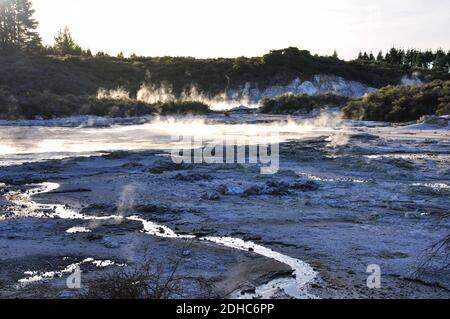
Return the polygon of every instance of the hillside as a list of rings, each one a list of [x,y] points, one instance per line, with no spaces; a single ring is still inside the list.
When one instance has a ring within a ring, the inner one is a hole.
[[[295,48],[273,51],[263,57],[226,59],[198,59],[187,57],[159,57],[153,58],[135,57],[127,59],[104,56],[98,57],[34,55],[19,53],[0,56],[0,84],[1,118],[31,118],[37,116],[49,117],[82,114],[121,116],[125,115],[154,113],[155,106],[147,107],[141,105],[143,101],[134,101],[142,83],[157,88],[163,87],[162,96],[168,92],[177,98],[184,92],[193,88],[204,97],[212,98],[234,90],[241,90],[249,83],[261,90],[276,86],[285,86],[300,78],[304,81],[316,79],[318,75],[330,75],[370,87],[378,88],[388,85],[397,85],[406,73],[398,67],[384,63],[366,63],[362,61],[347,62],[331,57],[319,57]],[[125,102],[116,98],[109,98],[108,104],[97,102],[97,94],[100,89],[114,90],[120,87],[127,94]],[[450,78],[448,74],[430,73],[421,74],[425,80]],[[123,110],[123,103],[128,109]],[[150,104],[162,102],[158,100]]]
[[[312,56],[308,51],[302,51],[295,48],[289,48],[284,50],[274,51],[262,57],[252,58],[220,59],[198,59],[187,57],[169,57],[121,59],[113,57],[37,56],[27,56],[23,54],[16,54],[0,57],[0,85],[6,85],[16,90],[48,90],[57,94],[95,94],[99,87],[111,88],[122,86],[131,91],[136,91],[144,81],[159,84],[165,81],[172,86],[175,92],[180,92],[193,83],[202,91],[212,95],[222,93],[227,86],[237,87],[248,82],[256,83],[262,88],[274,85],[287,84],[296,78],[309,79],[318,74],[327,74],[340,76],[346,79],[360,82],[377,88],[392,84],[397,84],[405,73],[398,68],[388,65],[373,65],[360,62],[347,62],[329,57]]]

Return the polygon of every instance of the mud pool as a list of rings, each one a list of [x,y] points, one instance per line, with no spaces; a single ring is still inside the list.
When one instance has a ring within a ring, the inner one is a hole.
[[[432,246],[449,235],[450,187],[450,132],[447,128],[419,125],[396,127],[382,123],[351,122],[343,120],[335,113],[307,119],[251,114],[216,115],[207,118],[137,119],[135,123],[120,123],[103,119],[80,119],[34,123],[7,123],[0,127],[0,296],[5,298],[26,297],[77,298],[77,291],[67,289],[64,279],[77,264],[83,271],[83,281],[86,285],[98,275],[141,262],[145,254],[149,254],[153,262],[167,264],[181,254],[184,258],[179,270],[182,275],[205,277],[211,282],[213,297],[248,298],[449,298],[450,271],[445,250],[432,255]],[[175,165],[169,156],[171,149],[180,145],[172,140],[171,134],[201,136],[205,141],[225,137],[244,137],[256,143],[270,137],[275,132],[280,139],[280,171],[274,175],[261,175],[257,164],[207,164]],[[366,287],[367,265],[378,264],[382,270],[382,288],[375,291]],[[189,288],[186,296],[196,296]]]

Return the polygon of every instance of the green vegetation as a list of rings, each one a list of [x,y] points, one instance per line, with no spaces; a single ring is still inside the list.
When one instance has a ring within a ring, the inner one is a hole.
[[[292,114],[298,112],[310,112],[314,110],[326,107],[343,107],[349,100],[349,98],[332,94],[328,94],[311,96],[305,94],[295,95],[289,94],[270,99],[263,99],[260,111],[261,113],[280,114]]]
[[[75,42],[67,26],[64,30],[60,30],[55,38],[55,43],[53,47],[48,49],[50,52],[53,51],[52,53],[62,55],[81,55],[83,51],[79,45],[75,43]]]
[[[414,49],[403,50],[403,49],[392,48],[385,54],[380,51],[376,57],[371,53],[369,54],[360,52],[358,56],[358,61],[374,64],[386,64],[395,65],[401,67],[403,70],[408,71],[413,69],[417,70],[418,69],[425,70],[432,69],[439,72],[448,72],[450,67],[450,51],[446,52],[441,49],[434,51],[430,50],[422,51]]]
[[[48,91],[41,92],[33,91],[17,96],[7,87],[0,85],[0,119],[33,119],[37,117],[48,118],[63,117],[81,115],[94,115],[99,116],[122,117],[140,116],[153,114],[166,115],[191,114],[197,115],[210,113],[209,106],[199,102],[179,102],[148,104],[136,100],[130,99],[119,100],[115,99],[100,99],[87,95],[71,95],[73,94],[61,95],[55,94]]]
[[[136,101],[126,101],[126,107],[116,101],[104,102],[95,101],[99,89],[113,90],[121,87],[130,93],[130,97],[134,100],[142,84],[154,87],[168,86],[176,97],[193,86],[203,95],[212,97],[223,92],[228,88],[236,88],[248,82],[256,82],[261,90],[275,84],[279,85],[288,84],[298,76],[305,80],[316,74],[334,74],[375,86],[383,86],[387,84],[398,84],[405,73],[398,68],[384,64],[375,66],[358,62],[344,62],[332,57],[319,57],[311,56],[308,51],[303,51],[293,48],[275,51],[260,58],[214,59],[177,58],[171,57],[147,58],[137,57],[127,59],[100,55],[94,57],[66,55],[32,55],[20,52],[0,56],[0,86],[2,86],[2,99],[10,100],[10,96],[18,100],[19,105],[24,105],[23,101],[44,99],[38,103],[24,103],[29,106],[24,109],[10,106],[15,104],[2,105],[1,118],[41,116],[64,116],[68,114],[86,114],[87,110],[92,110],[93,114],[121,115],[126,114],[141,114],[142,110],[149,108],[139,103],[131,107]],[[421,71],[425,78],[450,79],[450,74],[430,71]],[[50,100],[52,107],[45,105]],[[106,109],[100,110],[103,105]]]
[[[365,120],[399,122],[404,122],[417,120],[424,115],[443,115],[450,114],[450,81],[445,81],[437,80],[421,86],[387,86],[376,92],[370,94],[365,97],[351,100],[343,109],[344,114],[348,119]]]
[[[185,102],[176,102],[158,103],[153,105],[156,109],[156,113],[163,115],[172,115],[195,114],[199,115],[204,114],[211,112],[209,106],[201,102],[193,101],[187,101]]]
[[[38,22],[32,18],[35,11],[33,10],[31,0],[0,0],[0,51],[9,51],[18,49],[30,52],[35,52],[41,50],[41,39],[36,30]]]
[[[349,62],[340,60],[336,51],[329,57],[321,57],[293,47],[272,51],[262,57],[238,58],[197,59],[190,57],[140,57],[135,54],[127,58],[120,52],[117,57],[112,57],[104,52],[97,52],[94,56],[89,49],[84,49],[73,39],[67,27],[58,33],[53,46],[42,47],[40,38],[36,30],[38,23],[33,18],[34,11],[30,0],[0,0],[0,101],[0,118],[30,118],[34,116],[48,117],[87,114],[118,116],[133,114],[161,113],[206,112],[205,106],[197,103],[179,103],[151,105],[136,101],[137,93],[142,84],[153,87],[168,87],[176,98],[194,86],[205,97],[213,97],[229,89],[236,89],[250,82],[262,89],[275,85],[287,85],[295,79],[310,80],[317,74],[326,74],[339,76],[377,88],[398,84],[404,75],[420,70],[422,80],[431,81],[435,79],[450,80],[449,67],[450,54],[442,50],[421,52],[416,50],[403,51],[394,48],[384,55],[381,51],[376,58],[373,54],[361,53],[357,60]],[[283,97],[276,101],[264,101],[263,111],[280,112],[314,108],[329,104],[341,105],[344,101],[333,97]],[[123,101],[113,100],[96,100],[98,89],[113,90],[119,87],[128,92],[131,98]],[[350,117],[359,108],[357,99],[347,109]],[[390,115],[367,115],[368,118],[396,117],[397,111]],[[404,102],[398,102],[396,109],[403,109]]]

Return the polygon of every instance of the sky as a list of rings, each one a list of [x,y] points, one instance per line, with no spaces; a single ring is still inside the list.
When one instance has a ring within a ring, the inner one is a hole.
[[[173,56],[216,57],[260,56],[272,50],[293,46],[309,50],[314,54],[329,55],[336,49],[340,57],[346,59],[355,58],[360,50],[377,52],[394,46],[405,48],[437,48],[450,49],[450,0],[444,0],[305,0],[79,0],[33,0],[35,15],[40,24],[38,30],[43,38],[45,44],[51,44],[57,31],[67,26],[75,39],[83,48],[89,48],[94,52],[101,50],[115,55],[119,52],[149,56]]]

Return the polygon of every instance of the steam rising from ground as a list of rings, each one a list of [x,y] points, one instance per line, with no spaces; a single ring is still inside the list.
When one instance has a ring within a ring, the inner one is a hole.
[[[340,146],[344,146],[348,144],[350,139],[349,135],[345,133],[341,132],[335,134],[330,136],[328,140],[329,142],[328,147],[335,148]]]
[[[244,123],[231,125],[212,122],[205,118],[192,117],[178,118],[168,117],[170,118],[163,118],[159,117],[142,127],[144,129],[151,127],[151,129],[157,132],[169,132],[176,135],[190,134],[195,135],[200,134],[206,136],[213,136],[221,134],[244,135],[257,135],[275,133],[284,134],[305,134],[316,131],[331,131],[344,125],[344,122],[341,115],[333,113],[323,112],[318,117],[307,119],[297,119],[289,118],[284,121],[275,121],[267,123],[257,124],[250,124]]]
[[[330,146],[334,147],[346,144],[345,132],[351,130],[338,114],[325,112],[316,118],[304,119],[295,119],[291,118],[284,120],[277,117],[257,117],[262,121],[258,123],[247,123],[244,119],[231,117],[226,119],[226,123],[222,122],[222,117],[187,117],[177,118],[169,117],[153,118],[150,122],[140,125],[83,128],[79,127],[32,127],[33,134],[28,134],[30,128],[24,127],[0,127],[0,137],[2,141],[0,148],[0,164],[8,165],[21,162],[70,157],[73,153],[89,155],[96,152],[126,150],[137,150],[154,149],[167,150],[180,147],[179,143],[175,143],[171,137],[184,137],[189,136],[201,138],[205,142],[215,140],[233,138],[238,145],[250,142],[263,143],[273,143],[274,135],[281,142],[293,139],[323,136],[332,136]]]
[[[132,184],[125,186],[122,191],[117,205],[117,214],[122,217],[125,217],[126,213],[132,209],[134,205],[135,199],[135,195],[138,190],[138,185]]]
[[[107,90],[103,88],[99,89],[97,93],[97,99],[102,100],[106,99],[111,100],[116,100],[131,101],[130,94],[126,89],[119,87],[119,88],[111,90]]]
[[[163,83],[159,85],[151,84],[142,84],[139,90],[137,91],[135,101],[151,104],[177,102],[201,102],[210,106],[214,110],[228,110],[243,105],[252,108],[256,108],[260,105],[250,102],[247,98],[231,99],[228,97],[227,92],[211,97],[201,93],[197,87],[192,85],[189,89],[184,90],[178,97],[174,92],[172,87],[168,84]],[[101,88],[97,94],[97,99],[121,100],[126,101],[132,101],[131,95],[132,94],[125,89],[121,87],[116,89],[108,90]]]

